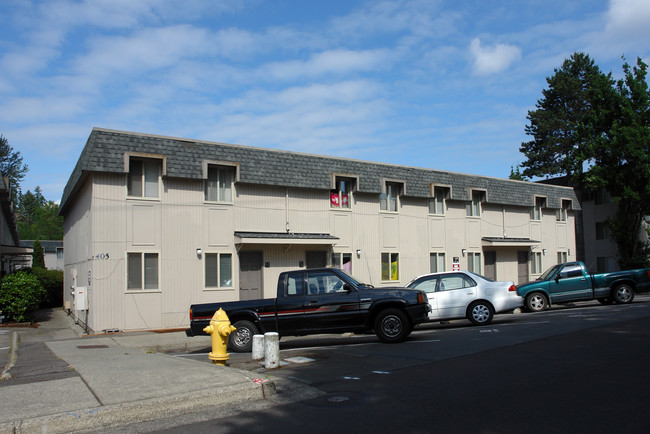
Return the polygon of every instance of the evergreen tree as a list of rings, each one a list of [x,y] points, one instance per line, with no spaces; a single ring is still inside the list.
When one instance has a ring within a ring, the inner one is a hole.
[[[39,267],[41,268],[45,268],[44,250],[39,240],[35,240],[33,244],[32,263],[32,267],[35,268]]]
[[[16,200],[21,182],[28,170],[27,165],[23,164],[23,159],[19,152],[14,150],[9,144],[7,139],[2,135],[0,135],[0,173],[9,179],[10,187],[12,194],[12,200]]]

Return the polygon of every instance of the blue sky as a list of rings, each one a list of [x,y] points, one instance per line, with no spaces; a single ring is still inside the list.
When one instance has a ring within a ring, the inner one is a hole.
[[[0,12],[0,133],[21,153],[30,170],[22,185],[23,193],[40,186],[47,200],[58,200],[93,126],[97,127],[263,147],[507,178],[511,167],[524,160],[518,148],[525,139],[526,116],[540,98],[548,77],[575,51],[587,52],[604,71],[621,77],[622,54],[632,63],[650,58],[650,0],[409,1],[207,0],[3,0]]]

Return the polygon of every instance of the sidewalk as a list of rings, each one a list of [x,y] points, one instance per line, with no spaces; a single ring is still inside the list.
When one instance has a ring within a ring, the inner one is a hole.
[[[275,394],[275,383],[265,377],[266,382],[259,381],[259,375],[252,372],[166,355],[158,352],[177,349],[194,350],[210,347],[210,337],[187,338],[184,332],[161,333],[151,332],[120,333],[98,336],[83,336],[81,328],[61,309],[40,311],[44,317],[38,328],[22,327],[3,328],[12,332],[9,362],[3,368],[4,377],[12,377],[0,382],[0,433],[29,432],[62,432],[98,430],[102,427],[112,427],[207,410],[219,405],[270,398]]]

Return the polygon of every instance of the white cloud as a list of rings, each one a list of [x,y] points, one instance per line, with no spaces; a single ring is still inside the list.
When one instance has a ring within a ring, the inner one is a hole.
[[[517,47],[510,45],[498,44],[490,48],[483,48],[479,39],[476,38],[471,41],[470,50],[474,63],[474,70],[476,74],[485,75],[497,73],[506,69],[515,61],[521,58],[521,50]]]
[[[279,79],[294,79],[300,77],[315,77],[327,74],[344,74],[362,71],[371,71],[375,69],[382,68],[385,64],[390,63],[390,52],[387,50],[370,50],[356,51],[345,49],[337,49],[314,54],[306,61],[292,61],[272,63],[263,68],[272,76]]]
[[[634,35],[638,37],[641,35],[648,35],[648,25],[650,22],[650,2],[646,0],[611,0],[609,8],[607,12],[607,31],[625,35]]]

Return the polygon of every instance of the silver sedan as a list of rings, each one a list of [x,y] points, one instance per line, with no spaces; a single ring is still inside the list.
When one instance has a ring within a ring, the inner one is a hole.
[[[513,282],[495,281],[474,273],[466,271],[456,271],[427,274],[417,277],[405,286],[426,291],[432,310],[429,314],[429,320],[444,320],[466,318],[476,325],[485,325],[491,322],[495,313],[510,312],[515,309],[523,306],[523,298],[517,295],[516,288]]]

